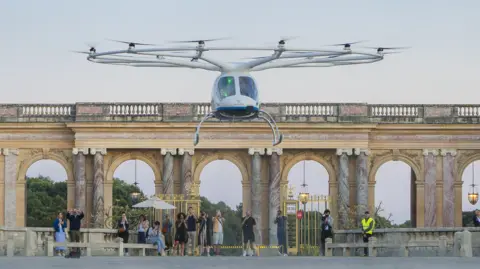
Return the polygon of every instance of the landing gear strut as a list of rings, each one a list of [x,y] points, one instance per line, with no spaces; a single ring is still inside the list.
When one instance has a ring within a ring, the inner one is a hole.
[[[273,146],[275,146],[279,144],[283,141],[283,134],[281,134],[276,123],[273,118],[270,114],[262,110],[261,109],[258,113],[258,118],[259,118],[267,122],[271,129],[273,134],[273,143],[272,141]],[[207,114],[206,114],[197,126],[196,131],[194,137],[194,146],[196,146],[199,142],[199,136],[201,125],[207,120],[211,118],[215,118],[215,112],[211,112]]]

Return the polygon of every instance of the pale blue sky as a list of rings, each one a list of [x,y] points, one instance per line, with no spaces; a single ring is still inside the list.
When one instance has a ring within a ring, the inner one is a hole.
[[[234,1],[140,1],[107,0],[99,1],[35,1],[17,0],[0,2],[0,24],[1,42],[0,59],[1,103],[58,103],[119,101],[124,102],[206,102],[210,100],[210,90],[216,74],[205,71],[133,68],[91,64],[83,55],[73,54],[69,50],[87,50],[86,42],[98,42],[97,51],[124,47],[104,40],[108,38],[161,44],[165,41],[232,36],[233,40],[219,42],[215,45],[274,45],[282,36],[300,36],[286,45],[308,47],[370,39],[366,46],[412,46],[406,53],[390,55],[383,61],[374,64],[315,69],[273,70],[254,74],[260,87],[262,100],[269,102],[356,102],[383,103],[478,103],[480,79],[478,75],[480,56],[478,51],[480,22],[478,14],[480,2],[476,0],[454,1],[437,0],[369,1],[320,1],[252,0]],[[408,188],[409,170],[402,163],[388,163],[379,170],[377,200],[383,200],[395,221],[400,222],[409,218],[409,195],[396,190]],[[218,162],[205,167],[205,186],[201,187],[213,200],[232,199],[229,203],[238,203],[241,196],[240,185],[240,174],[234,166]],[[321,167],[308,164],[310,192],[326,192],[326,173]],[[34,165],[29,175],[45,174],[57,179],[65,178],[60,171],[43,162]],[[133,173],[133,162],[118,168],[117,176],[129,179]],[[260,55],[243,52],[232,54],[217,54],[221,58],[246,57]],[[152,184],[150,168],[139,168],[139,172],[148,184]],[[239,191],[218,192],[220,183],[231,187],[235,181]],[[300,164],[292,170],[293,178],[301,178],[302,169]],[[238,180],[233,177],[236,172]]]

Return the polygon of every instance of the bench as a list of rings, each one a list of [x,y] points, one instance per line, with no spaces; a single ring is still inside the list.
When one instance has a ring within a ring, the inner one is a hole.
[[[447,249],[447,244],[453,244],[453,241],[448,241],[447,236],[440,236],[438,240],[431,240],[409,241],[406,243],[397,244],[393,243],[378,243],[375,237],[369,238],[369,243],[333,243],[331,238],[326,238],[325,249],[325,255],[330,257],[333,256],[333,249],[341,248],[343,251],[343,256],[350,256],[351,249],[364,248],[368,248],[369,257],[377,257],[377,248],[398,248],[401,252],[403,257],[409,257],[409,248],[428,247],[438,247],[440,256],[445,256]]]
[[[117,250],[117,256],[124,256],[124,248],[140,250],[139,251],[140,256],[146,256],[146,249],[152,249],[156,250],[158,248],[151,244],[122,243],[124,242],[121,238],[116,241],[118,242],[111,242],[107,243],[95,242],[82,243],[78,242],[54,242],[53,237],[47,237],[47,256],[54,256],[54,249],[57,247],[76,248],[85,249],[85,256],[91,256],[91,250],[94,249],[108,248],[112,248]]]

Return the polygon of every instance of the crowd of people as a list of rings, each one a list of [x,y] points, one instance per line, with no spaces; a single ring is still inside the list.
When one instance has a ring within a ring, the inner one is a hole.
[[[210,217],[208,213],[202,211],[199,216],[195,215],[193,208],[189,207],[187,214],[181,212],[176,215],[176,220],[172,221],[169,215],[165,215],[163,221],[154,221],[152,226],[144,215],[140,216],[140,220],[137,227],[131,227],[124,212],[117,224],[118,237],[123,239],[123,243],[129,243],[130,231],[135,231],[137,235],[136,243],[143,244],[155,244],[157,254],[161,256],[172,255],[183,256],[187,255],[196,256],[195,250],[198,246],[199,255],[210,256],[213,249],[213,254],[220,255],[220,250],[223,243],[223,230],[226,221],[220,211],[216,211],[215,216]],[[80,242],[80,232],[81,222],[85,214],[79,209],[69,209],[64,219],[63,213],[59,213],[53,224],[55,242],[63,242],[67,240],[67,219],[69,222],[69,229],[68,236],[71,242]],[[242,220],[243,250],[243,256],[256,254],[255,237],[255,231],[256,221],[248,210]],[[277,237],[280,255],[288,256],[287,237],[287,219],[279,209],[274,222],[277,226]],[[325,243],[327,238],[333,238],[333,219],[328,208],[321,217],[321,233],[320,244],[321,254],[325,255]],[[367,242],[373,234],[375,222],[367,210],[360,226],[363,236],[363,241]],[[74,248],[66,255],[67,248],[60,246],[55,249],[57,255],[68,257],[80,257],[80,250]],[[477,212],[476,219],[480,224],[480,212]],[[129,256],[129,249],[125,248],[125,255]],[[364,255],[368,255],[368,249],[365,249]]]

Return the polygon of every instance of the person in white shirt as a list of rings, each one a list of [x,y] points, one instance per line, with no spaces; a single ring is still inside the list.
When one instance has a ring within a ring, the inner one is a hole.
[[[219,256],[220,252],[220,247],[223,243],[223,228],[225,221],[225,220],[222,216],[220,210],[217,210],[216,215],[216,216],[212,218],[213,224],[213,242],[215,255]]]
[[[150,243],[157,246],[157,252],[159,256],[165,256],[165,243],[164,238],[160,230],[160,223],[159,221],[155,221],[153,227],[148,229],[147,243]]]

